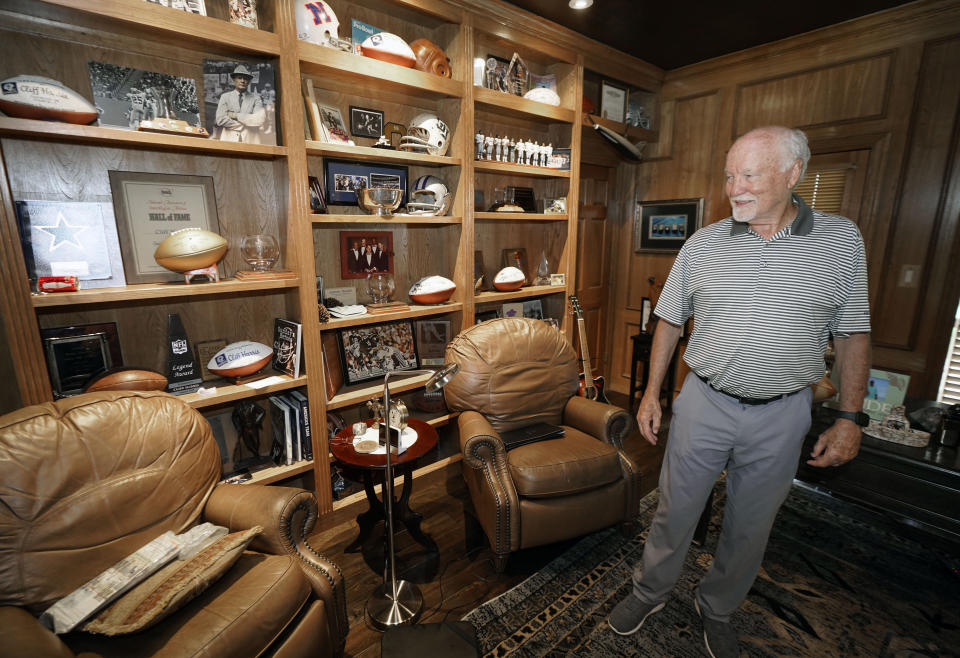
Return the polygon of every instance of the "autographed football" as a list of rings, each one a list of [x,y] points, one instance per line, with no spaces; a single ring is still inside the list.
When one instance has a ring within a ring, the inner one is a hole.
[[[94,377],[85,387],[84,392],[115,391],[146,391],[165,390],[168,382],[167,378],[162,374],[150,370],[126,367],[119,367],[104,372]]]
[[[502,269],[496,274],[493,284],[497,291],[513,291],[521,289],[525,281],[525,277],[522,271],[515,267],[510,266]]]
[[[217,375],[225,377],[239,377],[255,373],[270,363],[273,353],[273,349],[263,344],[252,341],[240,341],[229,344],[215,354],[207,365],[208,370]]]
[[[408,44],[401,38],[391,33],[385,32],[379,32],[368,37],[361,43],[361,52],[366,56],[413,69],[417,61],[416,56]]]
[[[19,75],[0,82],[0,110],[12,117],[46,120],[62,121],[75,124],[89,124],[98,118],[97,108],[81,95],[56,80],[38,76]]]
[[[175,272],[183,272],[208,267],[218,262],[223,256],[227,249],[227,242],[222,236],[207,230],[196,228],[189,228],[175,231],[166,237],[158,246],[154,254],[155,261],[160,265]]]
[[[452,281],[442,276],[435,275],[422,278],[412,285],[408,293],[412,301],[419,304],[438,304],[443,303],[449,300],[456,288],[456,284]]]

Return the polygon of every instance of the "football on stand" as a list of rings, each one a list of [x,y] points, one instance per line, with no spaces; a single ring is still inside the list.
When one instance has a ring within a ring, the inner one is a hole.
[[[361,50],[363,55],[405,67],[412,68],[416,65],[416,56],[408,44],[399,36],[386,32],[379,32],[368,37],[361,43]]]
[[[128,367],[118,367],[96,375],[86,386],[83,392],[118,391],[161,391],[166,389],[168,381],[164,375],[151,370]]]
[[[240,341],[229,344],[214,355],[207,365],[209,371],[219,376],[231,378],[241,377],[255,373],[270,363],[273,353],[273,349],[261,343],[252,341]]]
[[[158,246],[154,254],[155,261],[164,268],[177,272],[185,272],[208,267],[218,262],[223,256],[227,249],[227,241],[222,236],[207,230],[196,228],[189,228],[175,231],[166,237]]]
[[[98,112],[95,106],[80,94],[53,79],[37,76],[19,75],[0,82],[0,110],[12,117],[32,119],[60,121],[82,125],[89,124],[98,118]]]

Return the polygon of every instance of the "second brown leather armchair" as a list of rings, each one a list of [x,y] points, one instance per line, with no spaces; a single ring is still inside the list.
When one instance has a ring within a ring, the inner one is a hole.
[[[463,457],[463,473],[478,519],[496,555],[497,570],[503,571],[510,552],[575,537],[619,523],[630,533],[637,515],[640,485],[638,468],[620,448],[635,421],[622,409],[576,396],[578,377],[577,354],[562,334],[540,320],[509,318],[488,321],[462,331],[448,346],[445,361],[458,363],[461,371],[444,390],[448,408],[459,412],[460,443]],[[565,427],[565,435],[506,451],[499,433],[541,421]]]

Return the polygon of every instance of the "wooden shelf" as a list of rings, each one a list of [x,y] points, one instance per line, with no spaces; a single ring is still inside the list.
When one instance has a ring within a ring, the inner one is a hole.
[[[292,279],[268,281],[239,281],[235,279],[229,279],[214,283],[185,285],[181,283],[159,283],[130,285],[121,287],[89,289],[72,292],[32,294],[31,299],[34,308],[47,308],[137,300],[164,300],[172,298],[193,297],[230,294],[244,294],[266,290],[278,290],[298,288],[298,279]]]
[[[194,408],[200,409],[219,405],[243,399],[268,395],[275,392],[305,386],[308,382],[306,374],[296,378],[276,373],[265,375],[279,377],[281,381],[258,389],[248,385],[236,385],[225,383],[216,387],[216,392],[210,395],[202,395],[198,393],[186,394],[178,397]]]
[[[583,114],[582,119],[582,124],[584,128],[594,129],[594,123],[600,124],[633,142],[640,141],[644,141],[648,143],[653,143],[657,142],[659,136],[657,132],[652,130],[617,122],[594,115]]]
[[[79,3],[74,0],[46,0],[42,2],[32,1],[18,3],[17,11],[38,17],[96,29],[115,29],[144,38],[158,40],[169,46],[179,46],[197,49],[215,47],[218,51],[277,56],[281,51],[279,35],[264,30],[254,29],[206,16],[202,16],[145,2],[126,0],[99,0]]]
[[[480,212],[476,212],[473,217],[478,220],[520,221],[538,221],[561,222],[568,222],[568,214],[557,214],[529,213],[525,212],[521,213]]]
[[[61,122],[44,121],[0,116],[0,134],[5,135],[108,146],[131,147],[142,149],[204,153],[234,157],[248,157],[272,159],[285,157],[287,153],[286,147],[280,146],[228,143],[207,138],[145,132],[89,125],[79,125]]]
[[[447,303],[440,305],[411,305],[409,309],[388,313],[367,314],[348,318],[332,318],[326,323],[321,324],[321,331],[328,331],[355,326],[374,324],[401,319],[439,315],[462,311],[463,303]]]
[[[341,144],[331,144],[313,140],[307,140],[306,145],[307,154],[326,157],[337,157],[361,161],[386,162],[417,166],[459,166],[463,163],[460,158],[454,158],[447,156],[434,156],[391,149],[382,149],[370,147],[345,145]]]
[[[324,86],[347,87],[351,93],[369,96],[379,90],[389,90],[420,98],[462,98],[464,94],[463,82],[366,57],[300,41],[296,46],[301,70],[305,73],[322,77]]]
[[[475,304],[481,304],[531,298],[549,294],[566,293],[566,286],[549,286],[527,286],[516,291],[506,292],[490,291],[478,293],[474,297]]]
[[[305,473],[313,470],[314,460],[298,461],[291,465],[268,466],[251,472],[252,478],[241,484],[268,484],[279,481]]]
[[[371,215],[339,214],[315,214],[311,216],[313,224],[381,224],[385,223],[396,224],[430,224],[439,225],[462,224],[462,217],[456,216],[438,216],[394,215],[388,218]]]
[[[473,87],[475,104],[482,105],[481,109],[507,116],[517,116],[527,118],[547,119],[561,123],[573,124],[576,115],[574,110],[550,105],[525,99],[518,96],[477,86]]]
[[[348,387],[327,401],[327,410],[333,410],[360,404],[373,397],[381,395],[383,391],[383,380],[381,378],[371,382]],[[432,375],[426,374],[411,376],[405,379],[393,379],[390,386],[391,396],[400,393],[422,387]],[[398,372],[397,377],[401,376]]]
[[[485,173],[507,174],[530,177],[549,178],[569,178],[570,174],[569,170],[565,170],[492,161],[480,160],[474,161],[474,170],[478,172]]]

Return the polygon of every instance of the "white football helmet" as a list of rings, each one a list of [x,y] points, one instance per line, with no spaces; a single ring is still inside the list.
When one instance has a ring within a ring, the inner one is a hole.
[[[426,175],[418,178],[415,182],[411,191],[411,195],[414,200],[408,203],[407,210],[408,214],[434,216],[445,215],[449,209],[452,196],[443,182],[434,175]]]
[[[322,0],[315,0],[311,2],[298,2],[296,12],[297,34],[298,39],[324,46],[330,46],[329,39],[339,39],[338,34],[340,23],[335,13],[328,3]]]
[[[401,138],[400,150],[424,153],[436,156],[443,156],[447,151],[449,144],[449,130],[446,124],[434,114],[428,113],[422,113],[413,118],[408,130],[408,135]]]

